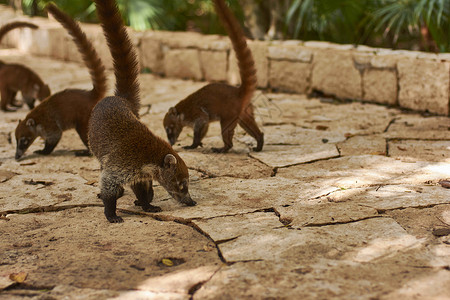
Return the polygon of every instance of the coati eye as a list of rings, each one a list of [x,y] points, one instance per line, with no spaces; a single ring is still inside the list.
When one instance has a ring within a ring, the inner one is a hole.
[[[26,145],[30,142],[29,141],[27,138],[21,138],[20,141],[21,144]]]

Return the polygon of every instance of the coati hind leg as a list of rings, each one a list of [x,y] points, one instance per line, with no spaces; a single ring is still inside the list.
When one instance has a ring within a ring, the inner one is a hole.
[[[202,142],[201,142],[205,136],[208,130],[209,126],[209,122],[208,118],[199,118],[195,121],[194,128],[194,134],[193,143],[192,145],[183,147],[185,149],[195,149],[199,146],[202,146]]]
[[[80,138],[87,149],[83,150],[79,150],[75,151],[75,156],[92,156],[88,146],[88,133],[87,124],[79,124],[76,128],[76,130]]]
[[[7,87],[3,86],[2,85],[0,93],[1,95],[0,109],[6,112],[13,112],[17,110],[15,109],[13,109],[7,106],[12,102],[13,102],[13,94]]]
[[[244,112],[240,115],[239,120],[239,125],[250,135],[254,138],[255,138],[257,142],[257,146],[253,148],[253,150],[258,152],[262,150],[264,142],[264,135],[259,129],[254,118],[253,114],[249,114],[249,113]]]
[[[154,194],[152,186],[152,182],[151,180],[149,181],[141,182],[137,182],[131,185],[131,187],[133,191],[137,198],[137,199],[134,203],[135,205],[140,206],[141,206],[144,211],[147,212],[160,212],[161,208],[160,207],[151,205],[150,203],[153,199]]]
[[[61,130],[56,132],[54,132],[50,137],[46,137],[45,140],[45,144],[44,149],[40,150],[34,151],[34,153],[44,155],[48,155],[52,152],[59,142],[61,138],[62,134]]]
[[[220,122],[222,134],[222,138],[224,143],[224,147],[222,148],[212,148],[212,151],[218,153],[226,153],[230,149],[233,147],[233,142],[232,140],[234,135],[234,131],[238,123],[238,122],[237,118],[232,121],[227,121],[221,120]]]
[[[112,173],[107,171],[103,171],[101,175],[101,191],[99,197],[104,203],[104,212],[105,216],[110,223],[120,223],[124,220],[119,216],[116,215],[117,199],[121,197],[123,193],[123,186],[115,180],[116,176]]]

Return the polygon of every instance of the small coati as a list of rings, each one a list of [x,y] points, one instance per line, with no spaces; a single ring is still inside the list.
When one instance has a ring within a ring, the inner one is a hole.
[[[232,42],[238,60],[241,79],[242,83],[240,87],[236,87],[221,83],[215,83],[209,84],[185,98],[174,107],[170,108],[163,121],[169,142],[173,145],[179,136],[184,126],[194,127],[194,136],[192,145],[183,148],[188,149],[194,149],[201,145],[202,140],[207,132],[209,123],[213,121],[220,121],[222,136],[224,148],[213,148],[213,152],[226,152],[234,146],[232,140],[237,123],[249,134],[257,140],[257,146],[252,150],[257,151],[262,151],[264,140],[263,134],[259,129],[255,121],[251,100],[256,87],[257,80],[253,57],[247,45],[244,33],[238,22],[223,0],[214,0],[216,11],[225,27]]]
[[[44,149],[36,151],[35,153],[47,155],[51,153],[58,143],[61,138],[63,131],[70,129],[75,128],[84,144],[88,147],[88,140],[87,136],[89,120],[92,109],[99,100],[103,98],[107,90],[105,69],[97,53],[78,24],[70,17],[58,9],[55,5],[50,3],[46,7],[49,13],[53,15],[57,21],[61,23],[73,38],[78,48],[89,71],[93,84],[92,90],[72,89],[67,89],[54,94],[46,99],[32,110],[23,121],[20,121],[15,131],[17,146],[15,158],[19,159],[38,136],[42,137],[45,141]],[[77,152],[77,155],[89,155],[89,150]]]
[[[157,180],[174,199],[191,207],[197,203],[192,200],[188,190],[189,176],[187,167],[183,161],[168,143],[153,134],[139,119],[140,97],[140,90],[138,80],[139,68],[136,52],[127,33],[115,0],[95,0],[97,13],[113,59],[116,83],[114,96],[104,98],[93,109],[89,126],[89,146],[92,152],[98,159],[101,165],[101,191],[99,195],[104,204],[104,213],[108,221],[112,223],[124,222],[122,218],[116,215],[116,203],[123,193],[123,186],[129,183],[137,199],[134,203],[142,208],[145,212],[159,212],[162,208],[149,204],[153,199],[152,180]]]
[[[18,91],[21,92],[24,102],[28,105],[30,109],[34,108],[34,103],[36,98],[42,101],[50,95],[50,90],[49,88],[36,73],[27,67],[20,64],[8,64],[0,61],[0,82],[1,104],[1,110],[6,111],[13,111],[17,110],[8,106],[21,107],[15,103],[15,98]],[[38,29],[37,25],[31,23],[19,21],[15,21],[4,25],[0,28],[0,41],[10,31],[17,28],[25,28]]]

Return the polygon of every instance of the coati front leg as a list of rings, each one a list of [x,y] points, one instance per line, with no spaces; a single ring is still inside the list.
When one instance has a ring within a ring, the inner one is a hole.
[[[226,153],[230,149],[233,147],[233,142],[232,140],[234,135],[234,131],[237,125],[238,121],[239,120],[232,120],[231,122],[227,120],[221,120],[220,123],[221,124],[222,138],[224,143],[224,147],[222,148],[212,148],[212,151],[218,153]]]
[[[46,136],[44,149],[40,150],[34,151],[34,153],[44,155],[48,155],[52,152],[59,142],[61,138],[62,134],[62,132],[57,132],[53,134],[51,135],[53,136],[47,137]]]
[[[16,98],[17,92],[18,91],[15,91],[11,90],[11,101],[10,105],[14,107],[21,108],[23,105],[23,103],[18,102]]]
[[[196,120],[194,126],[194,133],[193,144],[189,146],[185,146],[182,148],[187,149],[195,149],[199,146],[202,146],[202,142],[201,142],[205,136],[208,130],[209,126],[209,121],[207,117],[201,117]]]
[[[137,200],[133,203],[136,204],[134,205],[141,206],[144,211],[147,212],[159,212],[162,210],[160,207],[151,205],[150,203],[153,199],[154,194],[152,185],[152,181],[150,180],[151,181],[139,182],[135,183],[131,185],[131,187],[133,191],[137,198]]]
[[[121,184],[117,183],[115,179],[117,176],[107,171],[103,171],[101,175],[101,191],[99,197],[104,203],[104,212],[105,216],[110,223],[119,223],[123,222],[122,217],[116,215],[117,198],[120,198],[123,193],[123,187]]]
[[[76,130],[80,137],[83,143],[86,147],[88,149],[83,150],[79,150],[75,151],[75,156],[92,156],[92,154],[89,149],[88,144],[88,139],[87,135],[88,129],[86,128],[88,123],[89,122],[82,122],[82,123],[76,126]]]

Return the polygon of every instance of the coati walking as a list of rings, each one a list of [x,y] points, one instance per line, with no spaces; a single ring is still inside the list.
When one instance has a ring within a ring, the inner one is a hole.
[[[10,64],[0,61],[0,78],[1,110],[6,111],[14,111],[16,110],[7,106],[21,107],[15,103],[15,98],[18,91],[21,92],[24,102],[28,105],[30,109],[34,108],[34,103],[36,98],[42,101],[50,95],[50,90],[49,88],[36,73],[27,67],[20,64]],[[4,25],[0,28],[0,41],[10,31],[17,28],[25,28],[38,29],[37,25],[27,22],[19,21],[15,21]]]
[[[35,153],[47,155],[51,153],[58,143],[61,138],[63,131],[70,129],[75,128],[84,144],[88,147],[88,127],[90,115],[93,108],[98,101],[103,98],[107,90],[105,69],[97,53],[78,24],[70,17],[58,9],[55,5],[50,3],[46,7],[49,13],[53,15],[57,21],[61,23],[73,38],[78,48],[89,71],[93,84],[92,90],[72,89],[67,89],[54,94],[35,107],[26,117],[22,122],[20,120],[15,132],[17,147],[15,158],[19,159],[38,136],[42,137],[45,141],[44,149],[36,151]],[[89,155],[89,150],[77,152],[77,155]]]
[[[251,100],[256,87],[257,80],[253,57],[247,45],[244,33],[238,22],[223,0],[214,0],[216,11],[227,31],[231,40],[238,60],[241,79],[242,83],[240,87],[236,87],[221,83],[212,83],[195,92],[180,102],[174,107],[170,108],[163,121],[169,142],[173,145],[176,141],[184,126],[194,127],[194,136],[192,145],[183,148],[188,149],[194,149],[201,145],[202,140],[207,132],[209,123],[213,121],[220,121],[224,148],[213,148],[213,152],[226,152],[234,146],[232,140],[237,123],[249,134],[257,140],[257,146],[252,150],[257,151],[262,151],[264,140],[263,134],[259,129],[255,121]]]
[[[105,206],[104,213],[108,221],[112,223],[124,222],[122,218],[116,215],[116,203],[123,193],[123,186],[129,183],[137,199],[134,204],[141,206],[144,211],[151,212],[159,212],[162,208],[149,204],[153,199],[152,180],[157,180],[174,199],[189,206],[193,206],[197,203],[191,199],[188,189],[189,177],[187,166],[169,144],[153,134],[139,119],[140,97],[140,90],[138,80],[139,69],[136,52],[127,33],[115,0],[95,0],[97,12],[100,21],[113,59],[116,81],[115,96],[107,97],[100,101],[93,109],[89,126],[89,145],[92,152],[98,159],[101,165],[101,191],[99,195]]]

